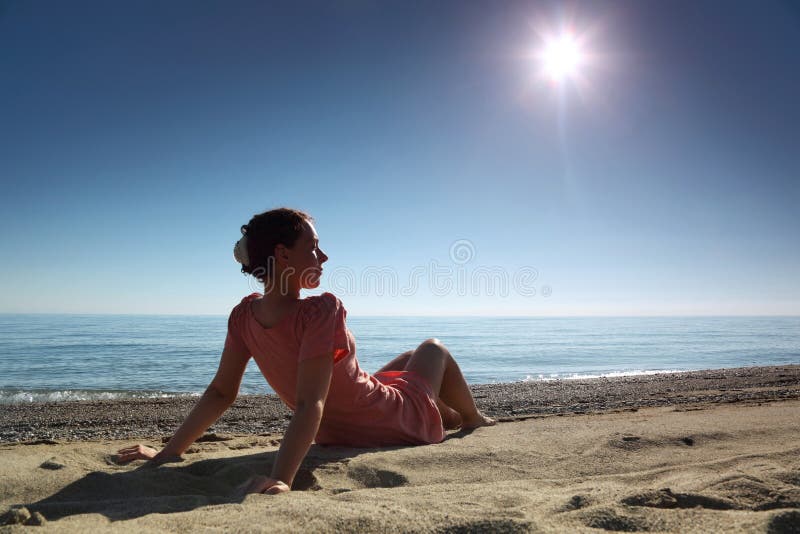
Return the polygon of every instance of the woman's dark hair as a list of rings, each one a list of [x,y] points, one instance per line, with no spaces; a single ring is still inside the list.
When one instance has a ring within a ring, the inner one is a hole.
[[[289,248],[293,247],[303,231],[305,222],[313,222],[313,218],[308,214],[298,210],[283,207],[264,212],[253,216],[249,222],[241,227],[241,233],[247,237],[247,251],[250,265],[242,266],[242,272],[253,275],[261,282],[272,277],[274,268],[274,250],[279,243]]]

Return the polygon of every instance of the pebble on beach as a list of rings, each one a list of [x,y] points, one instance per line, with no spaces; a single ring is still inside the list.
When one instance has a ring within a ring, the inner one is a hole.
[[[52,458],[42,463],[39,467],[43,469],[50,470],[58,470],[62,469],[66,467],[63,463],[57,462],[55,458]]]

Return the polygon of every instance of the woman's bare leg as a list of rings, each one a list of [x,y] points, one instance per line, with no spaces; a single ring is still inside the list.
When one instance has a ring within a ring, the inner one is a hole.
[[[419,346],[410,356],[405,369],[417,372],[427,379],[433,390],[447,406],[451,407],[460,414],[462,421],[462,429],[468,429],[495,424],[494,420],[481,414],[476,406],[470,390],[459,367],[450,353],[443,344],[436,339],[428,339]]]
[[[454,430],[462,427],[462,419],[460,414],[455,410],[443,402],[437,394],[436,401],[442,420],[443,425],[446,430]],[[381,368],[378,372],[389,371],[400,371],[405,370],[414,351],[406,351]]]
[[[405,352],[400,355],[378,370],[377,372],[392,371],[396,371],[405,370],[407,363],[413,353],[414,352],[410,350]]]

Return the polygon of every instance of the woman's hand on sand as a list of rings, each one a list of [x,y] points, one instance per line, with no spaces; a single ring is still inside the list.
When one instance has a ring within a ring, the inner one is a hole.
[[[146,460],[155,465],[159,465],[170,462],[182,461],[181,456],[169,456],[163,455],[163,451],[159,452],[154,448],[139,444],[137,445],[121,449],[117,452],[116,463],[126,463],[141,459]]]
[[[251,493],[277,494],[291,491],[290,487],[282,481],[269,477],[261,475],[258,475],[253,477],[237,488],[236,494],[237,494],[243,497]]]
[[[156,449],[141,444],[117,450],[117,463],[125,463],[140,459],[151,460],[157,456],[158,452]]]

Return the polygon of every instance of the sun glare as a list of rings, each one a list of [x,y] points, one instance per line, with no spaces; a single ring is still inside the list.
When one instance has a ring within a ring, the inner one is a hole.
[[[541,59],[545,76],[553,81],[558,82],[571,78],[577,75],[580,67],[584,59],[584,54],[577,40],[570,34],[566,33],[548,41],[541,55]]]

